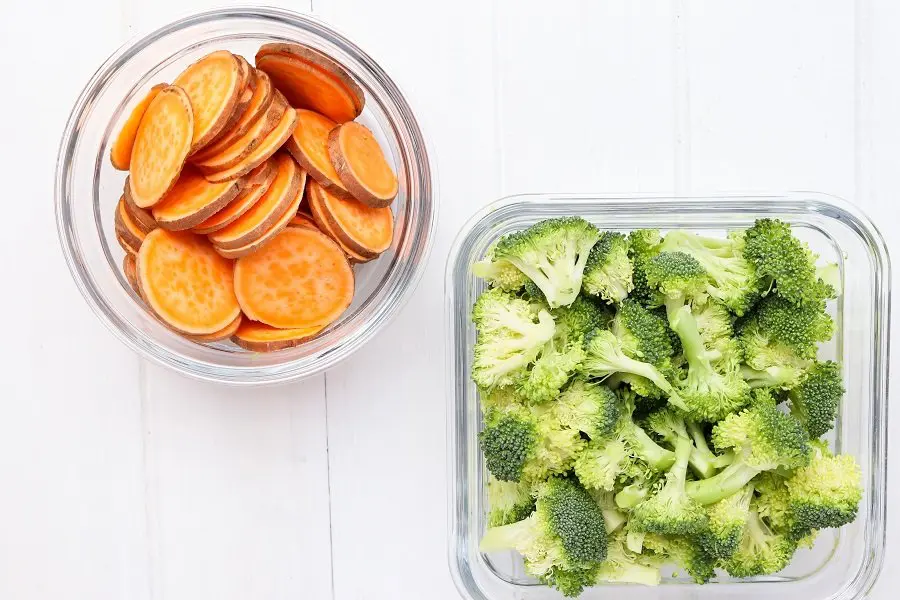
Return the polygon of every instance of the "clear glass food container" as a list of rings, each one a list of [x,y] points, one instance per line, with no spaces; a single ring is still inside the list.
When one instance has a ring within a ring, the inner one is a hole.
[[[464,597],[475,600],[538,600],[562,597],[559,593],[537,583],[524,572],[521,560],[512,552],[483,555],[477,547],[486,524],[485,472],[477,438],[481,425],[479,399],[469,374],[475,333],[470,320],[471,307],[485,285],[472,274],[471,266],[498,237],[552,216],[581,215],[603,229],[626,231],[638,228],[682,228],[709,235],[722,235],[727,229],[750,226],[759,217],[781,218],[825,260],[839,264],[844,294],[831,305],[837,331],[832,341],[821,348],[820,356],[842,362],[847,390],[831,443],[840,452],[852,454],[861,465],[865,490],[857,520],[843,529],[822,531],[813,548],[799,550],[789,567],[775,575],[740,581],[723,576],[703,586],[669,573],[658,587],[603,585],[584,590],[583,600],[619,597],[625,593],[630,598],[751,598],[774,597],[807,600],[860,598],[871,588],[881,569],[885,547],[887,399],[889,353],[890,267],[884,240],[868,218],[854,206],[837,198],[815,193],[791,193],[782,195],[687,198],[526,195],[502,199],[477,214],[464,226],[449,256],[446,277],[448,319],[449,445],[449,562],[456,585]]]
[[[433,169],[420,126],[400,89],[380,66],[353,42],[312,17],[268,7],[237,7],[209,11],[184,18],[123,46],[99,68],[78,98],[62,138],[57,165],[55,199],[58,230],[62,248],[75,282],[94,312],[122,342],[148,359],[199,379],[238,384],[281,382],[305,377],[328,368],[351,354],[383,328],[405,303],[422,274],[432,238],[437,200]],[[356,291],[352,305],[339,320],[318,337],[295,348],[264,354],[247,352],[230,343],[199,345],[173,333],[151,316],[126,281],[121,268],[123,253],[115,239],[113,214],[122,191],[125,174],[113,169],[109,160],[110,143],[134,105],[156,83],[173,80],[187,65],[214,50],[227,49],[252,60],[259,46],[272,41],[298,42],[317,48],[341,63],[364,89],[366,106],[359,120],[374,132],[399,178],[399,192],[393,204],[395,227],[392,247],[375,261],[354,267]]]

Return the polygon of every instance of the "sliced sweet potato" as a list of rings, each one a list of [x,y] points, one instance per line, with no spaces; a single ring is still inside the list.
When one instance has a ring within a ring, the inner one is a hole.
[[[328,118],[313,111],[301,109],[297,109],[298,123],[293,133],[285,145],[287,149],[307,172],[324,188],[339,196],[352,198],[351,194],[343,185],[338,174],[331,161],[328,150],[328,134],[337,124]]]
[[[288,108],[277,125],[253,151],[239,163],[226,170],[213,173],[205,174],[208,180],[214,182],[227,181],[242,177],[270,158],[282,147],[293,131],[297,123],[296,112],[293,108]]]
[[[186,336],[191,340],[198,343],[210,343],[225,340],[230,338],[237,332],[243,321],[243,315],[239,313],[237,317],[227,326],[220,330],[209,334],[195,335]]]
[[[159,92],[147,108],[141,121],[134,142],[130,164],[129,189],[132,200],[137,207],[146,209],[158,203],[175,183],[190,150],[194,127],[194,119],[190,101],[186,93],[179,87],[169,86]]]
[[[264,72],[253,69],[251,78],[252,82],[250,86],[253,92],[249,105],[237,121],[223,131],[220,137],[190,158],[195,163],[205,161],[222,152],[247,133],[253,125],[257,123],[259,119],[265,116],[275,97],[274,89],[268,76]]]
[[[223,257],[234,259],[247,256],[257,251],[270,241],[290,223],[292,219],[296,217],[297,211],[303,196],[303,191],[304,183],[300,184],[297,196],[273,225],[259,237],[245,246],[231,249],[215,248]],[[301,171],[302,175],[305,181],[306,176],[305,172]]]
[[[354,291],[353,273],[347,258],[337,245],[323,233],[311,229],[295,227],[285,229],[256,252],[236,261],[234,272],[235,292],[245,316],[273,327],[288,328],[310,328],[327,325],[335,321],[350,306]]]
[[[355,253],[371,258],[380,254],[390,247],[393,237],[393,215],[389,207],[373,208],[355,200],[349,200],[336,197],[319,186],[310,187],[308,198],[314,217],[322,221],[329,232],[333,233],[340,242]]]
[[[276,90],[275,98],[264,116],[255,123],[247,132],[218,154],[202,161],[192,161],[203,174],[215,173],[226,170],[240,163],[261,143],[266,140],[268,135],[280,122],[288,108],[286,101]]]
[[[124,196],[122,197],[117,204],[114,223],[116,233],[121,236],[130,247],[135,249],[139,249],[148,232],[140,228],[126,209]]]
[[[230,181],[222,183],[212,183],[206,180],[203,175],[191,168],[184,168],[178,181],[162,201],[152,208],[152,213],[160,227],[174,231],[186,230],[200,224],[223,208],[236,198],[242,187],[239,181]]]
[[[312,48],[296,44],[270,43],[262,46],[256,56],[257,68],[267,72],[272,79],[275,86],[284,93],[293,107],[310,109],[325,115],[339,123],[354,120],[362,111],[366,100],[363,91],[344,68],[328,56]]]
[[[159,228],[147,235],[137,257],[138,282],[142,296],[158,317],[170,327],[189,335],[200,335],[211,334],[228,326],[240,313],[233,286],[233,263],[217,254],[205,237],[188,232],[172,232]]]
[[[245,91],[250,86],[252,78],[251,76],[253,68],[243,56],[236,54],[235,57],[239,64],[241,77],[240,84],[241,90]]]
[[[134,222],[144,233],[148,233],[159,226],[155,219],[154,219],[150,210],[146,210],[136,206],[130,195],[130,187],[129,178],[126,177],[122,199],[124,199],[126,210]]]
[[[125,251],[126,255],[135,255],[139,252],[139,248],[133,246],[117,231],[115,234],[116,239],[122,249]]]
[[[210,241],[220,249],[233,249],[248,245],[259,238],[279,220],[287,208],[302,191],[301,187],[305,181],[304,172],[289,155],[282,153],[273,158],[277,172],[274,181],[260,199],[242,215],[227,226],[208,235]]]
[[[194,124],[191,153],[195,152],[211,142],[223,130],[234,110],[236,104],[242,95],[245,83],[240,63],[236,57],[228,51],[223,50],[210,53],[191,65],[176,78],[173,84],[182,88],[189,98],[194,114]]]
[[[245,349],[256,352],[271,352],[294,347],[310,339],[320,332],[324,327],[320,326],[305,328],[280,329],[245,318],[231,338],[235,344]]]
[[[319,228],[315,222],[312,216],[302,213],[297,213],[291,220],[288,224],[288,227],[310,227],[318,230]]]
[[[389,206],[398,193],[398,181],[379,144],[369,129],[357,122],[347,122],[331,130],[328,136],[328,148],[331,161],[344,187],[358,200],[372,207],[379,208]]]
[[[152,101],[161,90],[169,84],[161,83],[153,86],[148,92],[132,110],[115,140],[110,151],[110,159],[114,168],[127,171],[129,168],[132,150],[141,119]]]
[[[255,177],[251,174],[246,178],[256,180],[257,184],[249,183],[232,202],[200,224],[193,228],[194,232],[200,234],[208,234],[222,229],[230,224],[249,210],[259,199],[263,197],[274,180],[277,172],[270,160],[261,165],[263,177]]]
[[[275,176],[275,168],[272,162],[266,161],[249,172],[246,176],[241,179],[242,184],[244,188],[260,185],[266,181],[270,181]]]
[[[136,255],[131,253],[126,252],[126,253],[123,259],[123,273],[126,279],[133,290],[140,295],[137,279],[136,266]]]

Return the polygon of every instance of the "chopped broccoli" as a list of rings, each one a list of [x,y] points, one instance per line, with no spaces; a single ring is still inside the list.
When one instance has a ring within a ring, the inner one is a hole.
[[[507,260],[527,276],[542,292],[551,308],[570,305],[576,298],[581,290],[583,273],[591,249],[600,238],[597,228],[580,217],[564,217],[542,221],[523,231],[511,234],[501,239],[494,249],[494,259]]]
[[[486,280],[490,286],[513,292],[520,290],[529,281],[528,277],[510,262],[502,259],[498,260],[494,257],[495,248],[502,240],[502,238],[494,243],[487,251],[483,260],[473,263],[473,272],[476,276]]]
[[[728,573],[735,577],[749,577],[774,573],[781,570],[788,564],[796,549],[796,545],[783,535],[775,533],[766,525],[757,511],[751,509],[739,543],[731,557],[724,561],[723,566]]]
[[[621,531],[610,537],[608,544],[607,558],[600,565],[596,578],[598,582],[615,583],[633,583],[647,585],[658,585],[661,579],[660,568],[663,561],[658,557],[649,554],[645,555],[631,551],[627,545],[627,534]]]
[[[520,521],[528,517],[534,511],[535,503],[532,493],[531,483],[523,482],[501,481],[489,475],[487,484],[488,506],[489,506],[488,523],[491,527],[504,525]]]
[[[601,508],[608,533],[612,534],[624,525],[627,520],[627,516],[621,511],[620,511],[615,503],[614,494],[610,491],[586,488],[590,494]]]
[[[809,366],[809,361],[816,358],[818,343],[828,341],[833,335],[834,322],[825,310],[825,301],[795,305],[778,296],[768,296],[762,300],[740,327],[739,335],[744,351],[746,363],[753,369],[761,371],[771,367],[797,367],[804,369]]]
[[[718,465],[724,466],[728,464],[730,460],[724,462],[710,451],[702,434],[695,423],[686,421],[671,408],[659,410],[649,415],[646,422],[650,429],[665,440],[669,444],[674,447],[678,440],[679,436],[691,436],[693,443],[689,460],[689,466],[699,477],[708,478],[715,474]]]
[[[628,255],[629,247],[628,239],[622,233],[610,232],[603,232],[599,239],[590,252],[584,271],[582,286],[584,292],[590,295],[599,297],[609,302],[615,303],[622,302],[633,288],[633,268]]]
[[[733,320],[725,306],[715,301],[711,301],[700,307],[694,307],[692,310],[700,337],[706,350],[706,355],[714,369],[720,372],[728,372],[738,369],[743,361],[743,350],[739,341],[734,335]]]
[[[706,583],[715,575],[716,559],[706,554],[693,537],[677,536],[664,536],[656,534],[647,534],[644,538],[643,543],[644,547],[659,556],[663,557],[685,569],[695,582],[702,584]]]
[[[675,393],[672,386],[658,369],[649,363],[628,357],[624,350],[622,343],[613,333],[607,330],[597,331],[587,339],[585,350],[586,355],[582,365],[582,370],[586,375],[603,379],[618,372],[640,376],[649,380],[670,396]]]
[[[592,440],[606,438],[612,435],[617,425],[622,412],[620,400],[612,390],[603,385],[580,378],[576,378],[560,396],[553,408],[557,418],[564,426],[587,434]]]
[[[844,392],[844,388],[839,365],[832,361],[816,362],[805,374],[803,379],[799,385],[788,392],[788,398],[790,402],[791,412],[806,428],[811,438],[818,438],[834,428],[836,418]]]
[[[633,231],[628,235],[629,249],[629,256],[632,262],[633,270],[633,289],[628,297],[644,303],[650,303],[656,296],[656,291],[648,285],[646,274],[646,266],[649,260],[658,253],[662,240],[659,230],[653,229],[642,229]]]
[[[478,335],[475,345],[472,376],[478,386],[487,389],[514,383],[520,378],[525,367],[535,360],[543,347],[553,336],[555,329],[552,317],[547,311],[538,310],[531,304],[499,289],[495,288],[484,293],[478,298],[473,309],[473,319]]]
[[[510,386],[506,387],[497,387],[485,390],[483,389],[479,390],[480,398],[480,406],[483,413],[487,413],[493,409],[506,410],[520,405],[520,397],[515,387]]]
[[[767,471],[760,474],[754,478],[753,484],[756,494],[753,500],[753,506],[770,527],[777,533],[787,533],[791,526],[790,495],[786,483],[786,478],[776,471]]]
[[[590,441],[585,448],[579,453],[575,460],[574,467],[575,474],[579,480],[586,488],[591,489],[612,491],[618,479],[625,470],[627,464],[631,459],[631,455],[627,446],[621,439]]]
[[[751,501],[754,495],[754,489],[752,485],[748,485],[729,497],[707,506],[708,526],[699,533],[696,538],[704,553],[717,559],[727,559],[735,552],[742,538],[744,529],[750,515]]]

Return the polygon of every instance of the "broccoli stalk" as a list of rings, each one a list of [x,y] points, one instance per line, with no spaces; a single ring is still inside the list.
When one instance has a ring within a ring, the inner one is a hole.
[[[601,563],[597,576],[597,581],[609,583],[631,583],[647,585],[658,585],[661,579],[660,566],[662,562],[659,558],[642,555],[639,550],[634,552],[628,545],[628,536],[630,532],[620,532],[609,539],[607,558]]]

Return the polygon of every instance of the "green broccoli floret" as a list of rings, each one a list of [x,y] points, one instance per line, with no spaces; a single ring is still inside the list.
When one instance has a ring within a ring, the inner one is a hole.
[[[823,443],[814,443],[811,459],[808,465],[797,468],[785,482],[789,495],[790,526],[788,536],[795,541],[818,529],[842,526],[855,521],[862,496],[861,469],[852,456],[848,455],[833,456]]]
[[[540,288],[551,308],[570,305],[576,298],[581,290],[583,273],[591,249],[600,237],[596,227],[580,217],[564,217],[541,221],[525,230],[503,237],[494,248],[494,260],[508,260]]]
[[[606,558],[608,540],[601,509],[587,491],[575,482],[564,478],[552,478],[536,487],[536,511],[529,517],[516,523],[488,529],[481,541],[480,550],[484,552],[514,549],[524,557],[526,570],[547,584],[557,588],[566,596],[577,596],[583,588],[594,583],[601,562]]]
[[[664,477],[655,477],[648,479],[636,479],[631,483],[622,487],[615,495],[614,499],[617,506],[624,510],[630,510],[637,506],[662,487]]]
[[[536,310],[535,305],[496,288],[484,292],[475,303],[472,316],[478,335],[474,348],[472,376],[477,385],[485,389],[512,384],[522,377],[525,368],[537,358],[541,350],[554,334],[555,328],[552,317],[546,310]]]
[[[704,553],[717,559],[727,559],[734,553],[740,542],[750,514],[751,501],[754,496],[754,489],[752,485],[748,485],[729,497],[707,506],[708,526],[695,537]]]
[[[632,459],[630,451],[624,441],[615,438],[607,440],[591,440],[575,459],[574,468],[575,475],[587,489],[612,491],[627,465]]]
[[[744,257],[744,236],[731,236],[727,239],[703,237],[684,230],[676,230],[667,234],[660,249],[665,252],[681,251],[694,257],[702,267],[710,280],[705,290],[710,296],[723,303],[732,312],[739,316],[748,311],[760,297],[761,283],[757,277],[755,265]]]
[[[740,327],[738,332],[744,351],[746,364],[759,372],[772,367],[793,367],[805,369],[816,356],[819,343],[828,341],[833,336],[834,322],[825,310],[825,301],[796,305],[778,296],[768,296],[762,300]]]
[[[646,266],[649,260],[658,253],[662,240],[659,230],[653,229],[642,229],[633,231],[628,235],[629,249],[629,256],[632,262],[633,270],[633,290],[628,296],[642,303],[649,304],[656,296],[656,290],[648,285],[646,275]]]
[[[583,291],[590,295],[599,297],[609,302],[617,303],[626,298],[633,288],[632,276],[633,272],[632,265],[628,255],[629,248],[628,239],[621,233],[606,231],[601,233],[600,238],[591,251],[584,272],[582,287]]]
[[[565,472],[571,467],[576,454],[585,444],[578,431],[564,428],[549,410],[539,407],[530,408],[514,407],[505,410],[491,410],[485,416],[483,429],[479,436],[486,465],[490,473],[502,481],[532,481],[544,478],[552,474]]]
[[[773,532],[764,522],[757,511],[751,509],[740,541],[736,549],[730,558],[724,561],[723,566],[730,575],[742,578],[774,573],[784,568],[790,561],[796,549],[796,545],[784,536]]]
[[[649,363],[631,358],[626,354],[622,343],[615,334],[607,330],[595,331],[587,340],[585,348],[586,355],[582,365],[582,371],[589,376],[603,379],[617,373],[625,373],[646,378],[670,396],[675,393],[671,385],[660,371]]]
[[[753,507],[765,521],[773,531],[782,534],[787,533],[791,527],[790,495],[786,483],[786,478],[776,471],[769,471],[760,474],[754,478],[753,484],[756,494],[752,502]]]
[[[488,518],[488,524],[492,527],[504,525],[520,521],[528,517],[534,511],[535,503],[532,493],[532,484],[524,482],[501,481],[490,475],[487,482],[487,495],[489,511]]]
[[[788,392],[791,413],[805,426],[811,438],[818,438],[831,430],[834,426],[844,392],[844,387],[839,365],[832,361],[816,362],[805,374],[800,384]]]
[[[678,437],[675,444],[675,461],[672,467],[666,474],[665,484],[657,493],[643,501],[632,510],[631,525],[640,531],[665,535],[694,535],[707,526],[707,516],[704,507],[688,496],[685,490],[688,462],[693,444],[686,435]]]
[[[712,436],[715,447],[720,450],[734,449],[735,453],[734,461],[713,477],[700,481],[692,481],[687,484],[687,493],[696,501],[705,505],[719,501],[737,492],[759,473],[780,467],[794,468],[808,463],[809,446],[807,434],[800,423],[791,416],[780,412],[773,403],[756,402],[738,414],[731,414],[714,426]]]
[[[743,352],[740,342],[735,336],[731,314],[726,307],[718,302],[711,301],[700,307],[694,306],[692,310],[702,342],[706,350],[706,356],[713,367],[719,372],[729,372],[739,369],[743,360]]]
[[[690,421],[686,421],[671,408],[665,408],[650,414],[646,420],[647,426],[674,448],[680,435],[692,437],[693,443],[689,460],[689,466],[699,477],[708,478],[715,474],[718,465],[725,466],[732,461],[726,457],[718,457],[709,450],[705,438],[697,425]]]
[[[556,417],[565,427],[586,433],[592,440],[607,438],[614,433],[622,412],[621,402],[614,392],[606,386],[580,378],[576,378],[561,395],[553,407]]]
[[[480,408],[484,414],[494,409],[506,410],[521,405],[521,398],[515,387],[497,387],[486,390],[479,388],[480,402]]]
[[[806,245],[794,237],[788,224],[775,219],[760,219],[750,228],[743,232],[744,246],[744,257],[755,266],[763,290],[774,288],[774,294],[792,304],[818,303],[826,298],[835,297],[835,290],[818,276],[815,263],[818,258]]]
[[[620,305],[611,324],[611,330],[621,342],[623,350],[627,356],[652,364],[661,370],[665,370],[669,368],[671,358],[675,350],[672,343],[667,323],[660,315],[649,310],[631,299],[626,299]]]
[[[476,276],[486,280],[491,287],[496,287],[506,291],[515,292],[521,289],[529,281],[528,277],[508,261],[495,259],[494,253],[496,247],[502,240],[502,238],[493,243],[486,253],[484,259],[475,263],[472,268],[473,272]]]
[[[706,554],[700,546],[692,537],[676,536],[664,536],[656,534],[648,534],[644,537],[643,544],[646,550],[652,551],[656,555],[668,561],[673,562],[686,571],[696,583],[705,584],[715,575],[716,559]]]
[[[660,568],[663,562],[660,558],[649,553],[646,555],[634,552],[629,549],[626,542],[627,535],[623,530],[609,538],[607,556],[601,564],[596,577],[597,582],[614,583],[631,583],[647,585],[658,585],[661,579]]]
[[[558,331],[557,335],[578,336],[585,337],[596,329],[603,329],[608,327],[613,317],[611,309],[599,302],[589,297],[579,296],[570,306],[558,307],[550,311]]]

